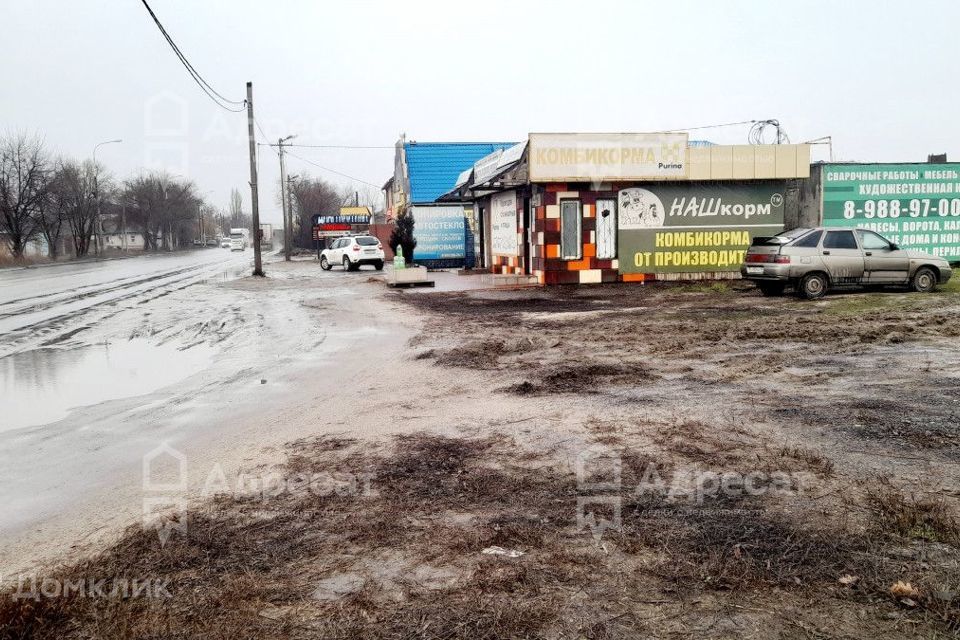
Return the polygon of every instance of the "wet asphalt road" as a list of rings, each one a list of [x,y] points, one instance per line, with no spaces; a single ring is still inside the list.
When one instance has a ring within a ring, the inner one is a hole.
[[[264,259],[268,278],[246,278],[252,267],[252,251],[237,253],[213,248],[176,254],[0,271],[0,574],[58,552],[77,540],[89,540],[139,518],[143,504],[154,495],[145,488],[144,459],[159,447],[175,447],[189,462],[191,492],[215,465],[236,465],[266,449],[328,426],[321,420],[304,421],[302,416],[324,402],[351,402],[350,384],[368,393],[381,374],[380,349],[400,349],[410,333],[385,314],[375,286],[367,282],[376,272],[322,271],[311,258],[284,264],[277,255]],[[345,376],[330,376],[329,371],[345,365]]]
[[[83,326],[86,314],[98,307],[113,305],[129,299],[155,296],[177,288],[212,279],[226,280],[243,274],[251,265],[252,253],[210,249],[163,255],[149,255],[123,259],[47,265],[25,269],[0,269],[0,357],[48,343],[53,344],[57,337]]]

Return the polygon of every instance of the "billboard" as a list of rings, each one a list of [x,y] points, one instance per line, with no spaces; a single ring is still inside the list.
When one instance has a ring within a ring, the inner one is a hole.
[[[873,230],[906,249],[915,249],[943,257],[950,261],[960,260],[960,163],[937,164],[825,164],[822,169],[822,225],[829,227],[859,227]]]
[[[783,229],[785,184],[781,181],[766,181],[731,185],[650,185],[619,190],[617,201],[618,215],[617,249],[620,273],[667,273],[737,271],[754,236],[773,235]]]
[[[464,208],[460,205],[448,206],[413,206],[410,210],[414,218],[414,233],[417,243],[414,253],[415,261],[443,261],[452,265],[458,261],[462,263],[465,257],[465,245],[466,229]]]
[[[674,180],[687,178],[687,133],[531,133],[529,137],[529,178],[531,182],[571,181],[600,182],[615,180]]]
[[[491,229],[491,250],[494,255],[509,256],[519,256],[518,248],[517,199],[515,190],[494,195],[491,199],[491,215],[490,219]]]

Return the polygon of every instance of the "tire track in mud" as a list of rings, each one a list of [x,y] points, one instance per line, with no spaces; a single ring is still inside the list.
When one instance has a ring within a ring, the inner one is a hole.
[[[0,314],[0,328],[3,332],[0,338],[0,358],[35,348],[56,346],[99,323],[132,308],[128,306],[116,307],[118,303],[133,300],[138,304],[143,304],[206,281],[211,277],[225,270],[235,275],[246,269],[246,265],[237,265],[233,267],[220,263],[195,265],[139,277],[117,285],[117,280],[106,283],[97,291],[72,296],[67,299],[45,305],[43,309],[52,310],[60,306],[69,307],[66,311],[52,315],[44,315],[35,322],[30,322],[19,313],[12,316],[23,320],[11,329],[4,327],[4,316]],[[117,308],[105,313],[96,313],[110,307]],[[42,310],[36,310],[31,314],[42,314]]]
[[[0,303],[0,320],[9,317],[38,312],[85,298],[120,290],[128,287],[195,270],[197,266],[193,266],[146,274],[107,282],[81,286],[69,291],[60,291],[19,298]]]

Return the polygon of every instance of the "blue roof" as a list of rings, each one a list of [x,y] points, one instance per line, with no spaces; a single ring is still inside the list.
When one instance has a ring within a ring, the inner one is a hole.
[[[410,185],[410,199],[412,203],[424,203],[433,202],[454,187],[459,175],[467,169],[472,167],[477,160],[499,149],[506,149],[517,143],[510,142],[457,143],[421,142],[409,142],[404,145]]]

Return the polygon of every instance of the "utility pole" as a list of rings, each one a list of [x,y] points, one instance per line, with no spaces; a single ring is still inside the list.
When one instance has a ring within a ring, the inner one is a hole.
[[[294,203],[295,195],[293,187],[294,181],[299,176],[288,176],[287,181],[288,200],[287,204],[288,212],[288,217],[290,221],[291,231],[291,237],[293,237],[294,229],[295,210]]]
[[[283,141],[282,137],[278,142],[281,183],[281,198],[284,234],[284,257],[285,261],[291,261],[291,242],[292,234],[288,217],[287,196],[286,179],[284,157]]]
[[[250,181],[252,205],[252,219],[254,230],[253,237],[254,259],[254,266],[253,275],[262,277],[266,274],[262,270],[259,214],[257,177],[256,158],[256,144],[254,128],[253,95],[252,82],[246,82],[247,99],[248,131],[250,164]]]
[[[281,182],[281,198],[284,229],[284,247],[285,261],[291,261],[292,230],[287,199],[287,182],[285,170],[284,153],[284,143],[297,136],[294,134],[277,140],[278,152],[280,164]]]

